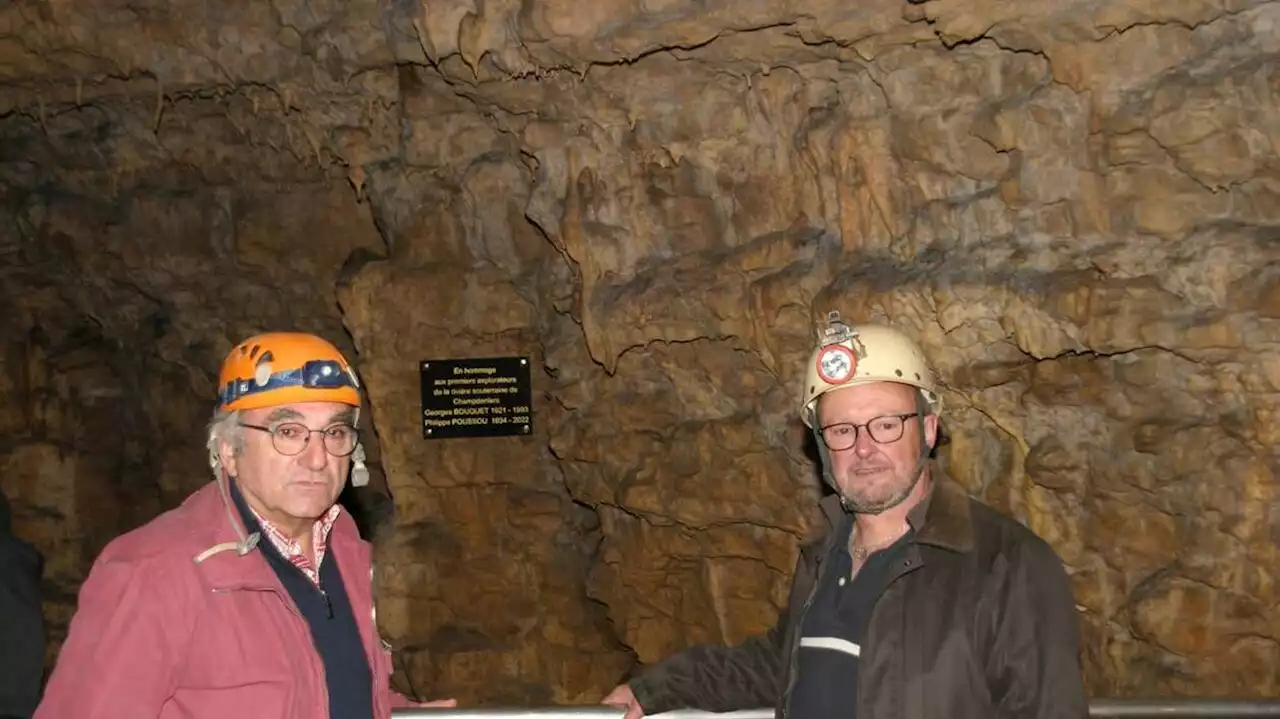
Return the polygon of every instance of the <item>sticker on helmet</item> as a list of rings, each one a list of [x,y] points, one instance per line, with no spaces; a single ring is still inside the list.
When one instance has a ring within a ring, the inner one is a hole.
[[[819,354],[817,361],[817,369],[819,377],[828,384],[841,384],[851,379],[856,371],[857,360],[852,350],[842,345],[827,345]]]

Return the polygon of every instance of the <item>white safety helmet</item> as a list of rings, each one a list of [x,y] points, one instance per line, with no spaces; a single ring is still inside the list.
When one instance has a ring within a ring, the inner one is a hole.
[[[894,382],[913,386],[920,390],[932,414],[939,414],[941,407],[933,375],[919,346],[903,332],[885,325],[867,324],[851,326],[843,321],[836,310],[828,314],[826,327],[819,333],[817,346],[810,358],[801,397],[801,414],[804,422],[809,428],[814,428],[817,401],[823,394],[838,389],[876,382]]]

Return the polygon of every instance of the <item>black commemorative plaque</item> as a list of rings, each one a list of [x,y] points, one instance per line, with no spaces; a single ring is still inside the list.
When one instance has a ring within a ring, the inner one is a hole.
[[[490,437],[529,435],[532,431],[531,382],[530,365],[528,357],[479,358],[423,360],[420,365],[423,435],[425,439]]]

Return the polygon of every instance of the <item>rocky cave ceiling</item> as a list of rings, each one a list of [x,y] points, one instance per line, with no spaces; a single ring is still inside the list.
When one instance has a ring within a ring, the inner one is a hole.
[[[858,320],[887,320],[918,334],[941,374],[952,442],[943,460],[971,491],[1025,521],[1054,544],[1072,571],[1083,621],[1086,673],[1094,695],[1280,693],[1280,499],[1275,476],[1280,424],[1280,3],[1249,0],[734,2],[290,0],[263,2],[19,1],[0,4],[0,272],[3,279],[0,481],[15,505],[17,530],[45,552],[52,659],[91,559],[110,537],[154,516],[206,480],[201,443],[217,363],[233,341],[266,328],[321,331],[356,356],[368,389],[378,480],[351,501],[377,520],[380,623],[396,650],[401,689],[477,703],[594,702],[630,668],[698,640],[735,641],[772,623],[817,491],[794,401],[815,318],[834,306]],[[535,357],[535,437],[425,442],[419,428],[417,361],[429,357],[509,355]]]

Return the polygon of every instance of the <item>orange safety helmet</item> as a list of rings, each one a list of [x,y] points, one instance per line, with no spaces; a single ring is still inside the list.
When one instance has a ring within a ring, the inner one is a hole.
[[[253,336],[233,348],[222,364],[218,385],[218,410],[223,411],[239,411],[300,402],[319,401],[338,402],[360,407],[359,383],[354,371],[338,349],[326,340],[311,334],[291,332],[273,332]]]

